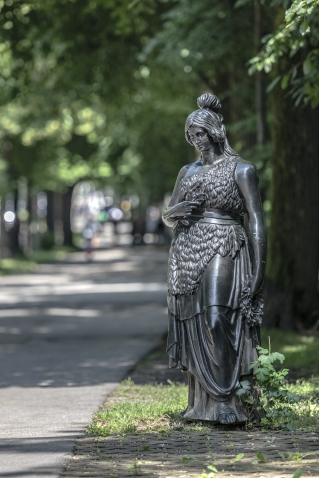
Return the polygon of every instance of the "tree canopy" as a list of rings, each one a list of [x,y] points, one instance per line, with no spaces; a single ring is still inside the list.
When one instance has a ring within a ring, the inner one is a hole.
[[[318,300],[317,290],[319,259],[315,253],[319,240],[319,232],[307,229],[309,223],[319,222],[319,217],[303,215],[302,210],[313,211],[318,187],[315,117],[319,102],[318,78],[319,26],[318,0],[293,1],[285,0],[197,0],[52,0],[40,1],[0,0],[1,37],[0,42],[0,163],[2,192],[13,191],[22,177],[31,189],[63,192],[80,180],[89,179],[102,186],[110,184],[121,194],[133,192],[146,195],[150,202],[161,202],[165,194],[172,191],[178,170],[196,157],[184,137],[185,117],[196,108],[196,98],[203,92],[211,91],[219,96],[230,143],[237,152],[257,165],[270,238],[268,276],[275,289],[292,297],[302,296],[311,289],[311,294],[290,306],[286,316],[309,325]],[[271,325],[281,324],[282,311],[272,313]],[[302,252],[311,241],[311,261],[310,266]],[[295,226],[296,210],[300,218],[299,227]]]

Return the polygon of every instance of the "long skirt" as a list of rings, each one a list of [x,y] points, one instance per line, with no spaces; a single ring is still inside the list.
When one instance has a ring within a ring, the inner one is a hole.
[[[239,380],[252,378],[251,362],[257,360],[256,346],[259,342],[259,330],[248,328],[240,308],[240,299],[242,291],[246,286],[251,270],[248,248],[245,244],[234,259],[229,256],[223,257],[216,255],[205,270],[200,285],[194,294],[189,296],[184,295],[176,296],[168,294],[169,316],[169,329],[167,351],[169,355],[169,367],[179,368],[188,373],[189,394],[188,399],[188,406],[184,414],[187,419],[216,421],[223,412],[236,414],[237,424],[251,419],[251,411],[247,410],[239,396],[235,392]]]

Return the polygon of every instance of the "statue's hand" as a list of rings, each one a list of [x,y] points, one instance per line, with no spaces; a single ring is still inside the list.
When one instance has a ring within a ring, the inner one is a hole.
[[[196,201],[184,201],[177,204],[173,207],[171,208],[169,216],[172,218],[182,217],[186,217],[192,214],[193,210],[196,209],[200,206],[200,203]]]

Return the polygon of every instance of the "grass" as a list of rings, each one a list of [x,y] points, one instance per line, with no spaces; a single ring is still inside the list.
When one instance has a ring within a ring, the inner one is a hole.
[[[319,377],[314,377],[308,380],[299,380],[294,384],[288,384],[286,388],[292,393],[301,397],[300,401],[292,407],[292,415],[289,421],[290,421],[296,430],[319,431]]]
[[[68,252],[72,252],[78,249],[60,246],[57,246],[50,250],[41,250],[35,251],[31,254],[27,256],[23,256],[11,259],[12,258],[2,259],[0,261],[0,275],[16,274],[28,272],[33,272],[37,270],[37,264],[50,263],[63,260],[66,258]]]
[[[175,429],[194,430],[203,431],[208,425],[204,422],[186,426],[182,423],[180,413],[187,405],[187,386],[182,384],[157,384],[137,385],[131,380],[125,380],[112,395],[110,401],[97,412],[88,430],[89,434],[105,436],[109,434],[116,434],[162,432],[166,433]],[[319,431],[319,378],[306,381],[299,381],[295,384],[288,384],[287,388],[293,393],[302,396],[301,401],[292,407],[292,415],[289,420],[296,430]],[[274,421],[268,425],[264,423],[258,426],[281,430],[280,421]]]
[[[186,408],[187,404],[187,387],[182,384],[175,384],[171,382],[169,385],[157,384],[135,385],[133,381],[129,379],[122,382],[115,392],[111,396],[111,401],[95,415],[92,425],[89,426],[88,433],[99,435],[105,435],[113,433],[133,433],[137,431],[167,431],[176,423],[180,423],[180,412]]]
[[[180,413],[187,405],[187,386],[183,384],[156,384],[136,385],[131,379],[123,381],[118,388],[111,396],[106,405],[97,412],[88,430],[89,434],[104,436],[110,434],[162,432],[167,433],[176,429],[183,429],[202,430],[208,427],[204,422],[186,426],[182,423]],[[319,431],[319,361],[318,356],[319,338],[315,336],[306,336],[284,331],[266,329],[262,331],[262,342],[264,346],[268,346],[268,336],[270,336],[272,351],[277,351],[284,354],[286,359],[282,367],[292,369],[292,376],[289,383],[283,384],[291,393],[301,396],[301,400],[291,408],[292,413],[289,421],[296,430]],[[137,365],[136,369],[142,371],[147,369],[160,354],[156,352],[147,356]],[[281,429],[280,420],[267,424],[264,423],[260,426],[276,429]],[[308,379],[301,379],[304,375]]]
[[[36,270],[37,266],[36,262],[27,260],[13,259],[1,259],[0,262],[0,275],[5,275],[17,273],[32,272]]]
[[[319,337],[315,336],[301,335],[294,332],[283,331],[276,329],[261,329],[261,336],[262,346],[268,348],[268,336],[271,336],[271,346],[272,352],[281,352],[285,357],[284,368],[288,368],[290,370],[289,379],[309,378],[313,376],[319,376],[319,359],[318,355],[319,343]]]

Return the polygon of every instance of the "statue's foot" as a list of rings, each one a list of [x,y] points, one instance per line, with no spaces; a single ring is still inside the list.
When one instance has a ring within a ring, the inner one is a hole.
[[[227,413],[221,413],[219,416],[219,422],[222,424],[231,424],[236,422],[237,420],[237,418],[235,414],[231,412]]]

